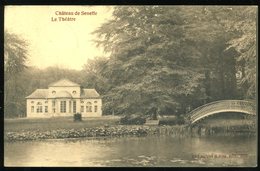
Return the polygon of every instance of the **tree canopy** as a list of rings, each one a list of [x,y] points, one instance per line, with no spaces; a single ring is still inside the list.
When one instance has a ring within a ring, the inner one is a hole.
[[[16,116],[21,113],[25,113],[25,97],[38,88],[47,88],[48,84],[62,78],[67,78],[85,87],[96,88],[103,98],[103,114],[123,114],[140,113],[149,115],[160,114],[167,114],[182,115],[203,104],[213,101],[225,99],[255,99],[256,93],[256,8],[243,6],[142,6],[119,6],[114,8],[113,17],[93,32],[98,37],[95,41],[97,46],[102,46],[110,57],[98,57],[87,61],[81,71],[70,70],[56,67],[51,67],[44,69],[39,69],[32,67],[26,67],[28,43],[17,35],[5,32],[4,52],[5,72],[5,114],[9,116]]]
[[[4,86],[4,104],[5,114],[8,113],[17,113],[21,111],[18,109],[24,108],[19,102],[19,98],[24,98],[22,97],[17,95],[22,91],[20,88],[18,83],[19,81],[18,76],[26,67],[26,62],[28,54],[27,53],[27,47],[28,45],[26,41],[21,37],[15,34],[5,31],[4,34],[4,81],[5,79]],[[5,110],[8,109],[12,111]]]
[[[157,6],[133,6],[129,7],[115,7],[113,15],[113,19],[104,24],[94,32],[99,38],[96,42],[98,46],[102,46],[107,52],[111,53],[110,58],[108,62],[101,73],[105,77],[110,79],[111,88],[106,94],[107,102],[107,108],[115,110],[118,113],[140,112],[149,113],[152,108],[163,113],[173,113],[177,111],[184,113],[187,107],[191,106],[193,108],[206,102],[222,99],[244,98],[237,93],[237,80],[236,78],[237,66],[240,60],[239,55],[240,52],[235,42],[245,35],[245,31],[230,29],[246,19],[236,17],[242,7],[238,8],[222,7],[183,7],[179,6],[175,7]],[[256,10],[250,8],[253,16],[256,16]],[[256,22],[254,17],[250,17],[252,24]],[[245,17],[246,13],[240,15]]]
[[[26,68],[27,53],[27,49],[28,43],[23,39],[17,35],[12,33],[10,33],[7,31],[5,31],[4,34],[4,70],[7,77],[10,76],[14,75],[20,72],[25,68]]]

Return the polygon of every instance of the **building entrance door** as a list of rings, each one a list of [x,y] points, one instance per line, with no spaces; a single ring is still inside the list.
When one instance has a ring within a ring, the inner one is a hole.
[[[73,112],[75,115],[76,111],[76,101],[73,101]]]

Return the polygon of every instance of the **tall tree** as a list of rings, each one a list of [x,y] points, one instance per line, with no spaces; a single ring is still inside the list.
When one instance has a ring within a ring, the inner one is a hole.
[[[107,93],[109,108],[115,109],[117,113],[144,112],[148,113],[156,107],[156,111],[166,113],[172,113],[185,108],[183,101],[190,99],[192,94],[196,92],[199,97],[204,95],[198,90],[202,76],[196,67],[198,51],[193,46],[186,38],[183,26],[186,23],[182,16],[182,8],[169,8],[153,6],[143,7],[116,7],[114,13],[114,19],[103,25],[95,32],[102,39],[97,41],[97,44],[104,47],[106,51],[111,53],[110,59],[103,74],[107,77],[111,78],[111,83],[114,87]]]
[[[15,34],[5,31],[4,36],[4,72],[5,84],[4,82],[5,88],[4,95],[5,115],[6,113],[6,109],[9,108],[13,109],[12,113],[17,116],[19,108],[21,107],[17,101],[18,97],[19,97],[20,87],[17,83],[17,77],[18,79],[20,73],[26,68],[27,54],[28,56],[27,49],[28,45],[26,41],[22,38]]]
[[[26,67],[27,55],[28,55],[27,51],[28,43],[22,38],[15,34],[5,31],[4,34],[4,68],[6,79],[10,78],[14,76],[25,69]]]
[[[229,41],[230,45],[228,49],[231,48],[235,48],[239,55],[237,59],[237,69],[241,74],[241,78],[239,81],[239,88],[245,94],[241,94],[245,97],[243,98],[250,98],[255,99],[256,93],[256,64],[257,66],[256,59],[256,49],[257,45],[256,45],[257,13],[257,7],[251,6],[249,7],[231,8],[232,11],[236,10],[234,19],[232,22],[226,23],[226,28],[232,31],[238,31],[240,36],[234,38]]]
[[[229,7],[215,7],[203,6],[201,7],[193,7],[185,8],[185,10],[190,16],[186,19],[185,34],[188,38],[193,44],[199,50],[201,54],[200,59],[200,63],[202,71],[205,77],[205,84],[204,84],[208,102],[221,99],[230,99],[237,98],[236,83],[236,64],[237,54],[235,50],[231,48],[227,50],[229,40],[238,36],[239,36],[239,32],[233,30],[229,30],[226,28],[226,24],[233,21],[236,15],[235,10],[231,11]]]
[[[96,42],[98,46],[103,46],[106,51],[111,53],[109,60],[103,69],[102,73],[105,77],[110,78],[111,89],[106,93],[107,103],[107,110],[114,109],[118,113],[127,113],[139,111],[148,112],[155,109],[164,113],[173,113],[179,110],[179,113],[184,113],[187,106],[195,107],[207,102],[223,99],[235,99],[239,98],[237,91],[237,83],[236,72],[239,59],[238,51],[234,44],[230,46],[230,40],[235,40],[241,36],[241,31],[238,29],[230,29],[237,21],[237,13],[243,9],[243,7],[237,7],[231,8],[227,6],[219,7],[177,7],[155,6],[141,6],[137,7],[116,7],[113,14],[113,19],[103,25],[94,32],[100,37]],[[239,18],[241,22],[246,19]]]
[[[94,88],[99,92],[102,94],[104,94],[109,88],[110,87],[109,82],[109,78],[102,76],[101,72],[104,68],[108,61],[108,58],[104,57],[97,57],[93,59],[88,59],[86,64],[83,67],[82,74],[82,81],[81,85],[85,86],[86,87],[90,87]]]

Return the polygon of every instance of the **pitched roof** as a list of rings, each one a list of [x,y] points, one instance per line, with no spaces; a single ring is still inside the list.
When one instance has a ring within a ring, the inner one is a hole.
[[[71,81],[67,79],[62,79],[58,81],[50,84],[49,87],[79,87],[80,85]]]
[[[72,98],[72,96],[69,92],[65,91],[59,91],[55,97],[56,98]]]
[[[86,98],[100,98],[100,96],[95,89],[83,89],[83,94],[82,92],[81,97]]]
[[[27,98],[47,98],[48,96],[48,89],[36,89],[32,94],[26,97]]]

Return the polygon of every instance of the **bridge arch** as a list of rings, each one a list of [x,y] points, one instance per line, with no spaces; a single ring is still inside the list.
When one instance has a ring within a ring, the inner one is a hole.
[[[242,113],[250,115],[256,115],[256,104],[253,102],[255,101],[239,100],[219,100],[221,101],[217,101],[206,104],[199,107],[191,111],[188,115],[188,119],[191,125],[202,119],[209,116],[221,113],[228,112]]]

